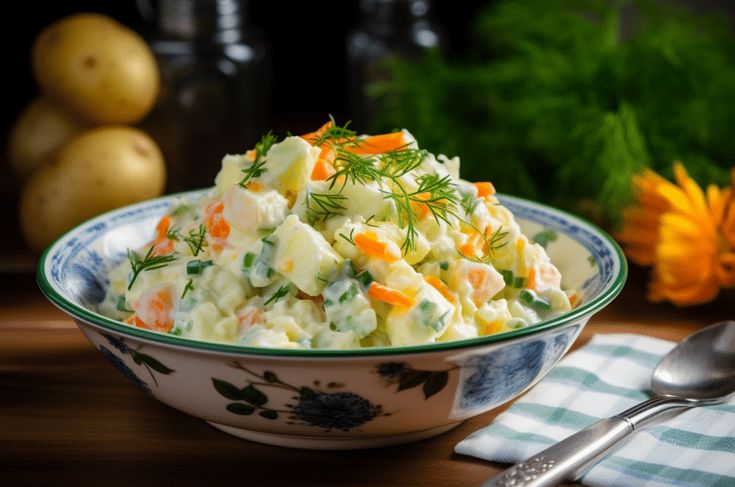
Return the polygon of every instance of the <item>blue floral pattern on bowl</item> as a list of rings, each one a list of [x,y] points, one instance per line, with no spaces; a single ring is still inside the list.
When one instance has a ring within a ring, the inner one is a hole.
[[[499,405],[515,397],[539,380],[551,366],[556,363],[571,344],[579,330],[578,326],[571,326],[557,332],[544,335],[537,338],[520,341],[504,347],[498,347],[486,353],[474,355],[463,364],[463,375],[470,375],[461,381],[458,407],[462,410],[485,409]]]

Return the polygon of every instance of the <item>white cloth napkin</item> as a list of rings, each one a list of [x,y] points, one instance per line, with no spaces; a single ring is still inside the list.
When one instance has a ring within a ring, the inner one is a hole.
[[[542,381],[487,426],[471,435],[456,446],[455,452],[498,462],[515,463],[524,460],[596,421],[616,414],[650,397],[650,376],[660,358],[675,345],[671,342],[634,334],[594,335],[588,344],[564,358]],[[726,404],[693,408],[651,420],[619,444],[580,479],[582,483],[593,486],[728,486],[735,487],[735,398],[731,398]]]

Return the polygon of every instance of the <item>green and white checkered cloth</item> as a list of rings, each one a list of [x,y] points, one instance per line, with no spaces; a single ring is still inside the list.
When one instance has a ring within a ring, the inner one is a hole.
[[[525,460],[575,432],[599,420],[616,414],[650,397],[650,377],[659,359],[675,345],[671,342],[634,334],[595,335],[588,344],[564,358],[541,382],[486,427],[474,433],[456,446],[456,452],[498,462],[513,463]],[[735,487],[735,397],[722,405],[675,410],[645,424],[615,447],[581,478],[582,483],[593,486],[728,486]]]

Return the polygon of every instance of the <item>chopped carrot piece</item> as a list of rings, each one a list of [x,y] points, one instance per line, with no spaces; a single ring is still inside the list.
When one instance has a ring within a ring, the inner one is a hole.
[[[456,303],[456,296],[452,290],[443,282],[438,278],[434,276],[426,276],[425,279],[427,282],[429,284],[442,294],[450,303]]]
[[[498,333],[503,330],[503,322],[499,320],[495,320],[491,322],[486,324],[485,325],[483,331],[483,335],[488,335]]]
[[[225,219],[222,213],[224,209],[224,203],[221,201],[215,201],[207,206],[204,210],[205,217],[204,224],[207,231],[207,240],[214,251],[221,251],[230,233],[230,225]]]
[[[255,181],[251,181],[246,186],[248,190],[255,192],[261,192],[264,188],[263,184],[259,182]]]
[[[409,308],[413,306],[414,302],[413,298],[402,292],[401,291],[384,286],[376,282],[372,282],[368,290],[368,295],[374,298],[394,306]]]
[[[458,247],[458,251],[464,256],[470,258],[476,257],[476,253],[478,246],[478,242],[481,236],[473,229],[471,230],[461,232],[467,235],[467,240]]]
[[[263,313],[256,307],[249,305],[246,309],[236,314],[240,325],[241,330],[244,330],[256,323],[262,323],[264,319]]]
[[[255,150],[251,149],[252,150],[248,150],[245,154],[245,159],[249,161],[255,161],[257,155]]]
[[[173,325],[172,313],[174,301],[173,286],[167,286],[161,289],[153,290],[143,293],[132,305],[135,314],[128,319],[134,326],[161,332],[169,332]]]
[[[171,219],[169,215],[165,215],[159,222],[156,227],[156,231],[159,236],[162,234],[165,235],[170,227]]]
[[[322,181],[326,180],[337,172],[334,167],[328,160],[324,158],[319,158],[314,167],[311,174],[311,180],[318,181]]]
[[[171,219],[169,215],[165,215],[159,222],[156,227],[156,236],[153,242],[154,249],[152,255],[159,256],[167,255],[173,252],[176,244],[170,239],[168,237],[168,233],[171,223]]]
[[[478,182],[474,184],[477,190],[477,197],[485,199],[490,196],[495,195],[496,192],[493,184],[489,182]]]
[[[395,262],[401,258],[399,250],[398,252],[388,244],[377,239],[377,236],[372,232],[366,232],[357,234],[352,238],[357,248],[369,255],[388,262]]]
[[[526,281],[526,287],[531,290],[535,290],[536,289],[535,282],[535,268],[531,267],[528,272],[528,275]]]
[[[419,219],[423,219],[430,214],[430,210],[427,204],[411,201],[411,207],[413,211]],[[426,201],[431,198],[431,194],[427,192],[423,192],[415,196],[420,200]]]
[[[355,154],[380,154],[391,151],[401,149],[407,145],[402,132],[391,133],[371,136],[369,136],[359,140],[359,145],[345,147],[345,150]]]
[[[333,126],[332,121],[328,121],[318,129],[316,131],[301,135],[300,137],[312,144],[318,140],[327,130]]]

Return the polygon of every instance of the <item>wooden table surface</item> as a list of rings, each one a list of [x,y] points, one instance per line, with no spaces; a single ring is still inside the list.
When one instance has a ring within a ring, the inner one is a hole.
[[[0,486],[69,484],[74,485],[192,485],[421,486],[477,486],[503,466],[452,453],[455,444],[493,419],[503,407],[467,421],[444,435],[408,445],[360,451],[328,452],[287,449],[252,443],[219,432],[202,421],[169,408],[131,386],[122,375],[109,366],[67,317],[46,301],[37,290],[32,274],[1,274],[0,295]],[[632,332],[676,340],[711,322],[735,317],[732,297],[723,297],[710,306],[681,310],[668,305],[652,305],[644,300],[643,272],[636,271],[617,300],[592,319],[575,346],[585,343],[593,333]]]

